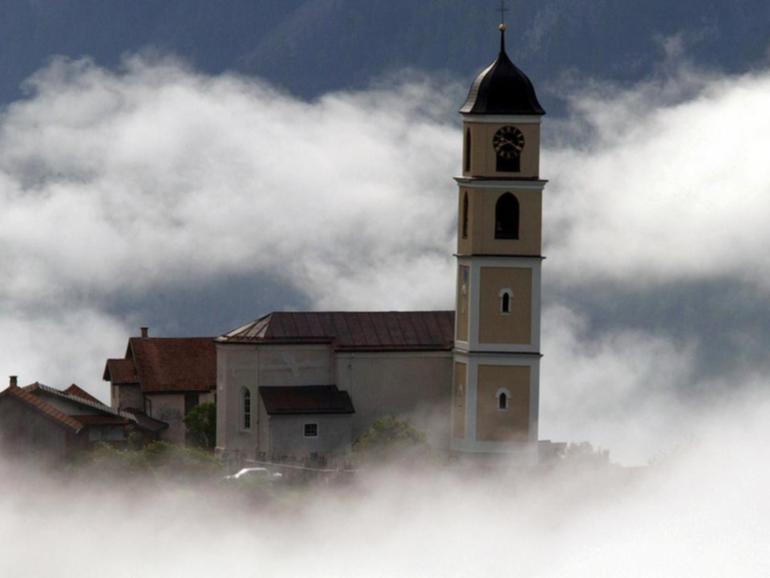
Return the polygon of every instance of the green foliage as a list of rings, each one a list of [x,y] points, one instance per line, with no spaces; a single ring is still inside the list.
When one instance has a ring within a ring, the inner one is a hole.
[[[407,420],[392,416],[384,416],[373,423],[371,427],[358,438],[352,447],[357,461],[391,461],[395,459],[402,459],[424,457],[429,453],[429,447],[427,443],[425,434],[412,426]]]
[[[220,461],[210,452],[199,449],[181,447],[163,442],[153,442],[141,449],[118,449],[106,443],[98,443],[90,450],[82,454],[77,462],[73,464],[74,468],[86,474],[107,477],[127,478],[135,476],[153,476],[158,479],[182,479],[186,481],[203,480],[217,478],[223,474],[223,467]]]
[[[203,448],[213,449],[216,442],[216,405],[210,402],[201,404],[192,409],[184,418],[184,422],[188,433],[188,438],[197,446]]]

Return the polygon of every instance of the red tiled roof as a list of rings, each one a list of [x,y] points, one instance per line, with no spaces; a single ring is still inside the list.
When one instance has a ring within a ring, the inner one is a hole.
[[[222,336],[217,341],[225,343],[332,343],[337,350],[368,351],[451,350],[454,337],[454,311],[419,311],[415,312],[274,312]]]
[[[136,337],[129,340],[129,349],[139,382],[143,392],[162,392],[207,391],[216,388],[216,353],[213,338],[142,338]]]
[[[102,403],[102,402],[81,388],[75,384],[72,384],[62,392],[68,395],[77,397],[96,403]]]
[[[350,414],[355,412],[351,399],[346,391],[341,391],[335,386],[259,386],[259,393],[265,405],[266,412],[271,415],[282,414]]]
[[[0,393],[0,397],[7,396],[16,399],[30,407],[47,418],[64,427],[74,431],[76,433],[83,429],[83,423],[50,405],[41,398],[26,390],[18,387],[10,387]]]
[[[84,425],[90,426],[107,425],[125,425],[129,423],[129,419],[113,415],[96,415],[92,414],[90,415],[73,415],[71,417]]]
[[[156,419],[148,416],[139,410],[128,408],[121,413],[131,415],[134,421],[139,428],[155,432],[160,431],[169,427],[168,423]]]
[[[103,379],[116,385],[133,384],[138,384],[139,380],[132,359],[108,359],[105,368]]]

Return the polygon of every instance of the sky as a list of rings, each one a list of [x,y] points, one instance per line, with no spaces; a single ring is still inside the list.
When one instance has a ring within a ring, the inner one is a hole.
[[[27,81],[25,97],[8,105],[0,116],[0,266],[0,367],[25,383],[37,380],[57,387],[76,382],[105,400],[109,396],[101,375],[106,357],[122,357],[127,338],[148,324],[152,335],[218,335],[274,309],[452,309],[457,190],[451,176],[459,173],[461,138],[457,109],[471,79],[449,79],[411,71],[377,79],[363,90],[330,92],[312,100],[300,99],[256,77],[204,74],[175,57],[127,54],[120,68],[106,69],[87,59],[54,59]],[[548,180],[544,204],[545,239],[541,438],[603,446],[622,463],[644,463],[676,448],[713,407],[765,386],[770,318],[765,306],[770,286],[767,216],[770,212],[770,166],[765,162],[770,116],[765,103],[770,84],[770,70],[732,75],[696,68],[673,40],[657,74],[629,86],[593,79],[548,87],[561,93],[568,114],[545,120],[541,175]]]

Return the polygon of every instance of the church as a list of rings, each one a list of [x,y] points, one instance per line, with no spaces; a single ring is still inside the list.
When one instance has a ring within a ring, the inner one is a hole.
[[[455,177],[458,187],[456,311],[374,312],[273,312],[213,339],[153,338],[146,333],[130,340],[125,358],[108,360],[104,378],[112,384],[112,406],[118,410],[132,410],[169,424],[164,434],[172,441],[184,442],[182,417],[201,400],[217,401],[217,450],[220,455],[265,460],[333,459],[348,453],[354,440],[382,416],[395,415],[408,419],[437,449],[470,454],[535,453],[538,439],[542,193],[546,182],[539,177],[540,129],[544,112],[529,78],[509,60],[505,46],[505,25],[501,23],[499,57],[477,76],[460,111],[463,122],[462,176]]]

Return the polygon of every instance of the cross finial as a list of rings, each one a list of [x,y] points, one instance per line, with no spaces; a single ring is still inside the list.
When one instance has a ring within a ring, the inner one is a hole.
[[[508,10],[505,4],[505,0],[500,0],[500,9],[501,22],[498,27],[500,31],[501,35],[501,47],[500,49],[501,53],[505,52],[505,32],[507,28],[505,21],[505,14]]]

